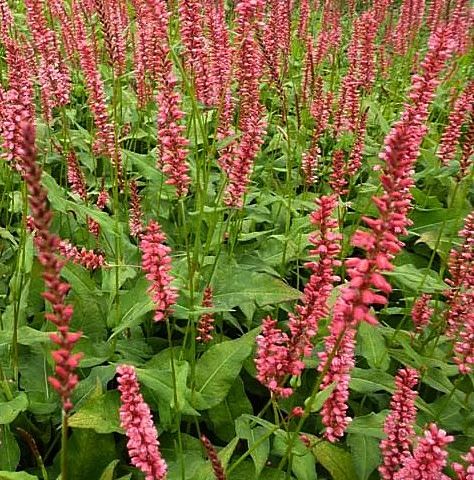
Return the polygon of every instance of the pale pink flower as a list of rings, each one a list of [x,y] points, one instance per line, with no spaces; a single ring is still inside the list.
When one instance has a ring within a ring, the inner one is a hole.
[[[455,471],[456,475],[456,480],[474,480],[474,447],[471,447],[469,452],[461,458],[467,462],[467,466],[465,467],[459,463],[455,463],[451,464],[451,468]]]
[[[94,252],[93,250],[88,250],[83,247],[81,249],[66,240],[61,240],[58,245],[58,251],[63,257],[72,262],[90,270],[95,270],[101,267],[105,264],[105,258],[102,254]]]

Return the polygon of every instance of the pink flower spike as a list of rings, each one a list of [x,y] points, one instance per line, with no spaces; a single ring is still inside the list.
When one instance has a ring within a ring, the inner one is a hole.
[[[431,424],[422,437],[418,439],[417,445],[412,455],[407,455],[403,461],[403,467],[393,476],[393,480],[448,480],[449,477],[443,474],[442,470],[446,466],[448,454],[445,447],[454,440],[454,437],[447,435],[445,431],[438,428],[436,424]]]
[[[393,480],[395,472],[399,469],[404,458],[410,454],[410,448],[415,435],[414,426],[416,419],[416,410],[415,403],[418,393],[414,388],[417,386],[419,376],[417,371],[410,368],[399,370],[395,380],[396,389],[392,398],[390,405],[390,412],[384,422],[384,432],[387,437],[380,442],[381,453],[382,451],[383,464],[378,469],[383,480]]]
[[[172,308],[177,299],[177,289],[170,284],[175,278],[170,274],[171,266],[170,248],[164,244],[166,237],[162,231],[160,226],[157,222],[151,221],[148,226],[145,233],[141,236],[140,247],[142,254],[142,265],[143,269],[146,273],[146,278],[151,284],[148,290],[155,305],[155,312],[154,321],[165,321],[172,312]]]
[[[415,302],[412,308],[411,314],[412,318],[414,324],[416,329],[416,333],[420,333],[428,324],[435,310],[429,306],[432,296],[428,294],[422,294]]]
[[[162,480],[166,479],[167,471],[167,466],[165,461],[161,456],[159,449],[158,435],[149,406],[144,400],[142,396],[134,367],[126,365],[117,366],[117,373],[118,389],[121,394],[120,421],[128,438],[127,446],[132,465],[141,470],[145,475],[145,480]]]
[[[200,318],[197,327],[198,336],[196,337],[196,341],[204,343],[209,343],[212,339],[212,333],[214,329],[214,315],[211,313],[204,313]],[[213,308],[213,294],[212,289],[209,285],[204,291],[202,306],[206,308]]]

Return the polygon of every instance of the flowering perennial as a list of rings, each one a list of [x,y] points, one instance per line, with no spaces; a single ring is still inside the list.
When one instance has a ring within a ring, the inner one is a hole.
[[[170,284],[174,279],[170,273],[171,265],[170,248],[164,244],[166,237],[162,231],[160,226],[157,222],[151,221],[148,226],[145,233],[141,236],[140,247],[142,254],[142,265],[143,269],[146,273],[146,278],[151,284],[148,290],[155,305],[155,321],[162,321],[167,319],[177,298],[177,289]]]
[[[22,146],[20,152],[20,163],[22,174],[27,186],[29,196],[28,197],[35,234],[35,242],[38,253],[38,259],[44,270],[42,275],[47,289],[43,294],[44,299],[51,304],[52,311],[45,314],[45,318],[56,326],[57,330],[49,336],[59,348],[53,351],[52,355],[55,365],[54,376],[49,377],[49,381],[52,386],[59,394],[61,398],[63,409],[67,412],[72,409],[71,394],[78,382],[78,378],[75,372],[82,354],[78,353],[72,353],[74,346],[81,337],[81,332],[70,332],[70,323],[73,313],[73,306],[65,303],[67,294],[70,288],[68,283],[61,281],[60,276],[63,263],[57,256],[59,245],[59,238],[50,232],[52,213],[48,206],[46,190],[41,185],[41,170],[36,161],[35,138],[35,131],[31,123],[23,122],[20,126],[23,138]]]
[[[395,380],[396,389],[390,403],[390,412],[386,418],[384,424],[384,432],[387,436],[380,443],[383,460],[383,465],[378,468],[383,480],[393,480],[395,474],[399,469],[406,456],[410,454],[410,450],[413,439],[415,435],[414,426],[416,419],[416,410],[415,403],[418,393],[415,388],[418,382],[419,375],[417,371],[409,368],[399,370]]]
[[[415,478],[421,480],[446,480],[449,478],[441,472],[446,465],[448,454],[445,447],[454,440],[454,437],[447,435],[445,431],[438,428],[436,424],[431,424],[424,433],[424,436],[418,439],[418,443],[412,455],[407,455],[403,461],[403,466],[393,477],[394,480],[411,480]]]
[[[167,471],[167,466],[159,451],[159,444],[157,431],[148,405],[144,400],[142,396],[134,367],[126,365],[121,365],[117,367],[117,373],[118,389],[121,395],[120,420],[128,438],[127,447],[132,464],[143,472],[146,480],[162,480],[166,479]]]
[[[432,298],[432,295],[424,293],[415,302],[412,308],[411,315],[413,323],[415,326],[415,331],[419,333],[428,325],[432,316],[435,310],[428,305]]]
[[[214,447],[207,437],[203,433],[201,436],[201,441],[205,449],[211,463],[212,468],[214,475],[215,480],[226,480],[226,476],[221,462]]]
[[[212,332],[214,329],[214,315],[211,313],[205,313],[200,317],[197,328],[198,335],[196,338],[197,342],[207,343],[212,340]],[[204,292],[202,303],[202,307],[207,308],[213,308],[213,295],[212,288],[208,286]]]

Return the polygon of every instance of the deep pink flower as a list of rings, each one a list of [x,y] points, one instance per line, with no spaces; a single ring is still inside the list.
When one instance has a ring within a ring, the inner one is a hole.
[[[450,161],[454,159],[456,154],[457,148],[461,135],[461,130],[463,125],[470,116],[474,114],[474,81],[471,81],[466,87],[456,100],[453,108],[449,115],[448,123],[443,133],[438,151],[438,155],[444,165],[448,165]]]
[[[315,258],[304,266],[311,271],[311,275],[304,289],[302,305],[297,305],[294,314],[290,314],[289,327],[291,334],[289,342],[289,355],[297,360],[304,356],[310,356],[312,352],[312,345],[311,340],[317,333],[320,320],[327,316],[329,312],[327,303],[336,282],[341,279],[335,274],[336,268],[341,265],[339,258],[342,237],[338,232],[338,221],[332,217],[337,206],[337,199],[335,195],[321,197],[316,200],[317,209],[311,214],[310,219],[316,231],[310,235],[309,240],[314,247],[309,253]]]
[[[466,313],[463,318],[463,322],[454,346],[454,360],[458,367],[461,374],[468,374],[473,371],[474,363],[474,291],[471,291],[463,296],[464,305],[466,309]]]
[[[146,232],[142,235],[140,243],[140,248],[142,252],[142,265],[143,269],[146,273],[146,278],[151,284],[148,290],[155,305],[155,312],[154,321],[165,321],[172,312],[172,308],[177,299],[177,289],[171,285],[174,278],[170,273],[171,267],[171,258],[170,254],[171,250],[165,243],[166,237],[162,231],[160,226],[157,222],[151,221],[148,226]]]
[[[293,374],[294,370],[298,375],[305,366],[301,361],[293,362],[291,359],[288,345],[289,341],[288,335],[280,330],[277,326],[277,321],[268,316],[262,323],[262,333],[256,337],[257,347],[257,355],[255,361],[257,372],[256,378],[271,391],[273,395],[284,397],[290,396],[293,392],[292,388],[283,386],[286,377]]]
[[[20,127],[21,121],[33,121],[34,117],[34,94],[31,70],[28,65],[26,45],[20,45],[8,37],[3,40],[6,56],[6,61],[8,69],[8,89],[4,90],[0,85],[0,136],[3,138],[2,147],[4,151],[1,156],[13,164],[14,169],[18,167],[19,152],[21,148],[22,140],[22,132]]]
[[[350,326],[342,330],[339,327],[339,322],[332,322],[330,325],[330,335],[325,338],[325,351],[318,353],[321,362],[318,366],[318,371],[322,372],[327,366],[331,352],[336,352],[324,377],[320,389],[322,390],[335,383],[334,389],[324,404],[321,410],[322,422],[325,427],[324,437],[330,442],[334,442],[344,435],[344,433],[352,418],[347,416],[349,393],[350,373],[355,364],[355,341],[356,329]]]
[[[67,174],[68,182],[71,188],[72,192],[78,195],[83,201],[87,201],[87,186],[85,180],[85,178],[78,161],[75,153],[72,151],[67,154]]]
[[[115,145],[115,137],[114,128],[107,111],[105,91],[98,67],[98,62],[93,48],[88,39],[84,22],[83,15],[78,4],[74,1],[73,5],[74,23],[79,59],[86,83],[89,107],[92,113],[97,130],[94,143],[94,150],[96,154],[103,154],[111,160],[116,169],[120,183],[123,178],[122,165],[119,151]]]
[[[450,21],[452,25],[453,34],[455,41],[455,49],[457,54],[461,55],[465,54],[472,40],[471,32],[472,22],[472,11],[470,8],[470,0],[456,0],[451,16]]]
[[[457,175],[457,180],[461,181],[468,176],[471,170],[472,166],[474,162],[474,114],[471,114],[466,134],[462,143],[462,152],[460,160],[459,171]]]
[[[409,368],[399,370],[395,380],[395,385],[396,389],[392,397],[390,405],[390,412],[386,418],[384,424],[384,432],[386,436],[380,443],[380,447],[383,459],[383,464],[378,468],[382,479],[387,480],[393,480],[395,474],[399,469],[405,457],[410,454],[410,450],[415,433],[414,426],[416,419],[416,411],[415,403],[418,393],[415,388],[418,382],[419,376],[417,371]]]
[[[445,0],[432,0],[430,6],[426,22],[431,32],[435,31],[438,27],[440,23],[443,19],[443,14],[445,13],[447,1]]]
[[[201,441],[205,449],[211,464],[215,480],[226,480],[225,472],[221,462],[214,447],[208,438],[203,434],[201,436]]]
[[[220,117],[218,134],[223,131],[227,132],[226,125],[228,124],[225,119],[232,115],[232,102],[230,98],[231,94],[230,87],[232,70],[233,54],[233,49],[230,44],[229,31],[228,27],[226,23],[224,0],[218,0],[210,5],[211,10],[208,15],[209,45],[210,66],[209,75],[209,81],[211,85],[211,91],[213,104],[217,105],[220,110]]]
[[[25,0],[28,25],[32,35],[35,49],[38,56],[38,77],[41,87],[42,104],[44,108],[44,116],[47,121],[52,120],[52,108],[66,105],[69,101],[71,82],[70,76],[67,68],[61,56],[60,50],[55,32],[48,27],[46,19],[44,15],[44,0]]]
[[[349,178],[355,176],[359,171],[362,165],[362,158],[364,147],[366,130],[367,112],[364,112],[359,119],[357,125],[355,129],[355,134],[356,138],[352,147],[347,165],[347,174]]]
[[[342,149],[338,149],[333,152],[332,157],[332,171],[330,177],[329,183],[332,189],[336,194],[340,196],[345,195],[348,193],[347,165],[345,159],[345,153]]]
[[[395,51],[400,55],[404,55],[407,51],[416,37],[422,24],[425,6],[425,0],[403,0],[400,10],[399,19],[395,29],[393,41]]]
[[[43,276],[46,287],[43,297],[51,306],[51,311],[45,314],[45,318],[56,326],[57,331],[50,335],[51,341],[60,347],[51,354],[55,364],[55,375],[49,378],[49,382],[61,397],[63,408],[66,412],[72,409],[71,394],[78,382],[78,378],[75,372],[81,357],[80,353],[73,354],[72,350],[77,342],[81,337],[81,332],[71,332],[69,328],[73,312],[73,306],[66,304],[66,296],[70,288],[69,284],[61,281],[60,275],[63,263],[58,257],[59,238],[50,232],[53,214],[48,205],[47,193],[41,184],[41,169],[36,161],[35,136],[34,128],[31,123],[23,122],[20,126],[23,137],[23,141],[19,161],[22,174],[28,189],[28,197],[35,234],[35,243],[38,253],[38,260],[44,269]]]
[[[200,318],[197,327],[198,336],[196,338],[197,342],[207,343],[212,340],[212,333],[214,329],[214,315],[211,313],[204,313]],[[202,303],[202,307],[207,308],[213,308],[213,294],[212,289],[209,285],[204,291]]]
[[[213,105],[212,90],[212,85],[215,79],[210,79],[209,64],[210,60],[205,37],[203,30],[204,22],[202,7],[202,2],[199,0],[180,0],[178,9],[181,40],[184,47],[183,55],[186,67],[194,84],[196,96],[200,101],[207,105]]]
[[[260,101],[260,80],[262,73],[263,59],[255,38],[255,20],[259,14],[259,3],[242,0],[237,7],[238,16],[237,20],[240,48],[237,53],[236,77],[238,82],[239,100],[239,128],[242,134],[230,150],[230,158],[221,163],[228,176],[228,183],[225,193],[224,201],[227,206],[238,208],[243,208],[243,199],[252,171],[254,160],[263,142],[263,137],[266,125],[263,116],[264,109]]]
[[[61,27],[61,31],[64,47],[68,57],[72,57],[77,50],[77,46],[75,42],[74,29],[72,20],[70,15],[66,9],[65,3],[61,0],[47,0],[48,5],[52,16],[59,20]]]
[[[469,452],[465,456],[461,457],[467,462],[467,466],[465,467],[459,463],[455,463],[451,464],[451,468],[455,471],[456,475],[456,480],[474,480],[474,447],[471,447]]]
[[[393,476],[393,480],[411,480],[415,479],[422,480],[450,480],[447,476],[442,473],[443,468],[446,466],[448,453],[445,447],[454,440],[454,437],[447,435],[445,431],[438,428],[436,424],[431,424],[428,429],[424,431],[424,436],[418,439],[418,443],[414,451],[412,456],[406,456],[403,462],[403,467]]]
[[[6,0],[0,0],[0,39],[4,40],[4,39],[8,37],[8,30],[12,27],[13,23],[13,17],[10,9]]]
[[[166,479],[167,471],[167,466],[165,461],[161,456],[159,449],[158,435],[149,406],[144,400],[142,396],[134,367],[126,365],[121,365],[117,367],[117,373],[118,389],[121,394],[121,400],[120,415],[121,425],[124,429],[128,439],[127,447],[132,464],[143,472],[146,480],[162,480]]]
[[[129,218],[129,222],[130,234],[135,237],[138,237],[143,231],[143,226],[142,219],[143,215],[141,207],[141,199],[138,190],[137,182],[133,180],[129,182],[130,192],[130,199]]]
[[[300,5],[299,17],[298,32],[298,36],[301,40],[305,40],[307,36],[308,30],[308,26],[310,14],[310,4],[309,0],[301,0]]]
[[[117,76],[123,75],[125,70],[126,58],[126,37],[129,26],[129,21],[126,7],[123,0],[94,0],[95,5],[95,9],[98,15],[101,25],[107,54]]]
[[[420,333],[429,323],[435,310],[428,305],[432,298],[432,295],[424,293],[416,300],[412,308],[411,315],[415,329],[416,333]]]
[[[474,288],[474,212],[466,217],[463,229],[459,232],[459,236],[464,239],[460,248],[451,250],[448,264],[449,278],[444,281],[451,287],[445,292],[447,307],[446,317],[447,325],[446,335],[455,339],[465,321],[465,319],[471,309],[470,305],[474,300],[470,294]]]
[[[76,246],[65,240],[61,240],[58,245],[58,250],[61,256],[74,263],[82,266],[90,270],[95,270],[101,267],[105,264],[105,259],[103,255],[92,250],[88,250],[83,247],[80,249]]]

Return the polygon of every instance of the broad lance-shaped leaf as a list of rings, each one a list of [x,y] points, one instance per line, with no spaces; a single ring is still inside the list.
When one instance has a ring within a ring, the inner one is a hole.
[[[354,467],[357,473],[359,480],[367,480],[380,463],[380,458],[379,441],[375,438],[359,434],[349,434],[347,440],[347,442],[350,448]]]
[[[17,442],[14,436],[11,432],[10,427],[6,425],[0,425],[0,469],[3,470],[12,471],[16,470],[20,460],[20,450]]]
[[[38,480],[38,477],[36,476],[31,475],[25,472],[18,472],[0,471],[0,480]]]
[[[390,361],[383,334],[378,327],[371,326],[365,322],[362,322],[359,327],[358,332],[358,340],[357,344],[361,354],[367,361],[371,368],[379,369],[385,372],[389,367]]]
[[[281,280],[273,276],[266,273],[248,271],[231,267],[219,273],[216,277],[214,284],[214,291],[213,298],[215,306],[229,309],[246,303],[253,302],[260,306],[271,305],[284,302],[296,300],[301,297],[301,292],[289,286]]]
[[[270,451],[270,439],[267,428],[260,426],[250,427],[250,417],[243,415],[235,421],[235,428],[238,436],[242,439],[248,440],[248,449],[251,450],[251,456],[255,466],[256,478],[259,476],[266,464]]]
[[[18,396],[9,401],[1,402],[0,400],[0,425],[6,425],[14,421],[19,414],[24,411],[28,408],[28,399],[26,393],[21,392]]]
[[[175,360],[174,368],[175,376],[175,382],[173,381],[173,371],[169,364],[164,368],[157,369],[153,367],[149,368],[138,368],[136,369],[139,380],[142,385],[147,387],[157,398],[158,402],[186,415],[198,415],[198,412],[193,409],[189,403],[190,391],[186,384],[189,371],[189,364],[184,361],[179,361]],[[174,392],[174,384],[175,383],[178,391]]]
[[[100,384],[97,393],[91,396],[77,412],[69,420],[69,426],[73,428],[88,429],[92,429],[98,433],[124,433],[120,425],[119,412],[120,405],[119,394],[117,391],[111,391],[101,394]]]
[[[243,362],[252,352],[259,329],[257,328],[244,335],[238,339],[230,341],[226,341],[213,346],[208,350],[204,354],[198,361],[196,365],[195,376],[195,392],[193,392],[193,405],[200,410],[205,410],[213,407],[219,404],[227,395],[234,382],[241,370]]]

